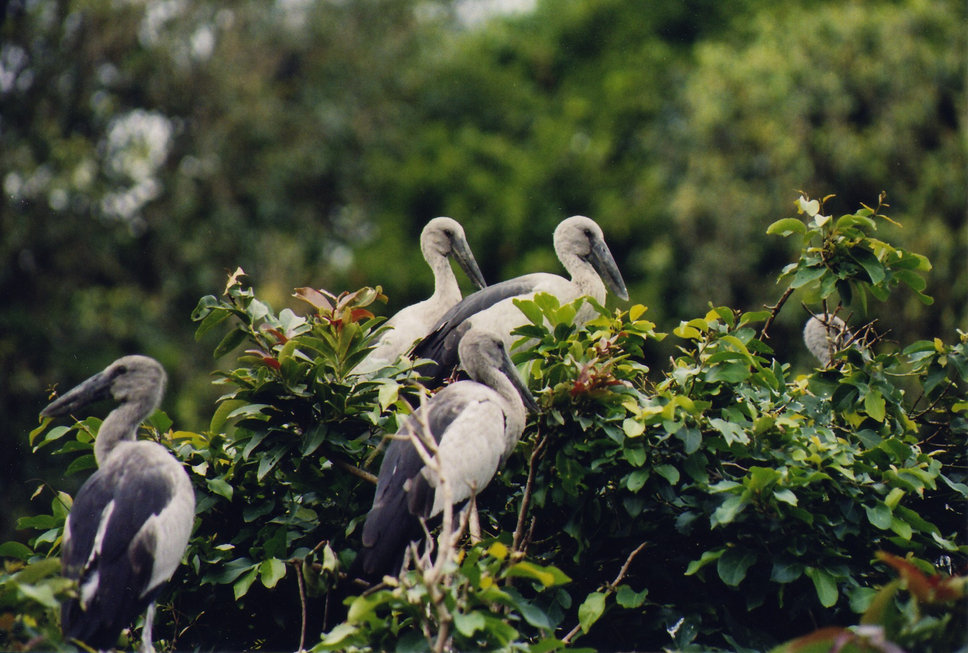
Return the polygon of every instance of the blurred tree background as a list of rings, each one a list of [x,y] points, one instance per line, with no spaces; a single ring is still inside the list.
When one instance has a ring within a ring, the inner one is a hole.
[[[123,353],[141,352],[158,358],[171,374],[166,409],[180,428],[196,429],[215,396],[208,379],[210,345],[194,343],[190,313],[201,295],[220,292],[227,270],[241,265],[276,309],[288,304],[292,287],[310,285],[336,291],[380,283],[389,297],[388,313],[429,294],[432,278],[419,255],[417,234],[430,218],[447,214],[462,222],[488,282],[536,270],[559,271],[550,243],[556,222],[575,213],[590,215],[602,225],[635,299],[665,331],[714,302],[755,309],[777,300],[773,278],[790,254],[764,235],[766,224],[795,212],[789,200],[799,188],[816,197],[838,190],[832,211],[847,211],[887,190],[891,216],[904,226],[890,237],[934,262],[928,289],[937,302],[923,307],[909,293],[884,305],[851,306],[856,322],[880,318],[880,328],[903,343],[968,325],[968,231],[966,221],[965,3],[952,0],[771,3],[763,0],[651,2],[541,0],[512,13],[475,13],[481,2],[194,0],[8,0],[0,29],[0,346],[3,467],[0,476],[0,540],[9,538],[15,518],[27,511],[28,480],[43,476],[25,441],[53,383],[64,389]],[[789,310],[773,336],[779,356],[797,357],[801,320]]]

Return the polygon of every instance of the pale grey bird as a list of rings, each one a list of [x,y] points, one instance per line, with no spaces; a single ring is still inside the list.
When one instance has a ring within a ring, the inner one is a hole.
[[[41,413],[44,417],[64,416],[94,401],[111,397],[120,404],[105,417],[94,443],[94,455],[99,468],[79,489],[65,524],[61,557],[64,576],[78,581],[78,596],[62,603],[62,629],[66,638],[77,640],[96,650],[114,649],[121,631],[146,609],[141,651],[154,651],[151,632],[156,598],[178,566],[187,546],[194,519],[195,498],[191,483],[182,465],[161,444],[136,440],[137,427],[159,406],[167,379],[163,367],[152,358],[136,355],[123,357],[49,404]]]
[[[355,370],[360,374],[369,374],[380,368],[393,363],[410,349],[414,342],[426,336],[445,312],[461,300],[461,290],[448,258],[453,257],[477,289],[486,287],[485,281],[466,239],[465,232],[458,222],[448,217],[437,217],[427,223],[421,233],[420,244],[423,255],[434,275],[434,293],[427,299],[402,309],[391,317],[386,324],[392,328],[384,332],[376,346]]]
[[[827,313],[823,313],[817,316],[812,316],[807,320],[803,332],[803,339],[808,349],[825,367],[829,365],[834,354],[842,349],[851,341],[852,335],[844,321],[835,315]]]
[[[504,342],[493,334],[482,330],[471,330],[464,335],[459,346],[460,361],[472,380],[450,384],[432,397],[409,417],[387,449],[381,465],[374,500],[363,527],[363,545],[350,574],[373,580],[399,571],[407,545],[420,537],[419,518],[431,518],[444,509],[445,495],[439,489],[441,476],[446,479],[452,503],[460,503],[482,491],[513,450],[525,426],[527,409],[537,411],[537,405],[512,364]],[[437,443],[435,457],[439,474],[426,465],[408,437],[411,432],[423,432]]]
[[[585,216],[573,216],[562,221],[554,231],[554,249],[570,279],[550,273],[536,273],[525,275],[490,286],[467,296],[445,314],[412,353],[414,357],[435,360],[437,368],[423,371],[434,379],[430,385],[439,385],[458,363],[458,344],[464,332],[472,328],[484,329],[498,335],[509,349],[513,339],[509,332],[527,322],[527,318],[513,303],[513,299],[529,299],[539,292],[553,294],[563,305],[582,296],[588,296],[604,304],[607,288],[624,300],[628,300],[628,293],[622,276],[597,223]],[[576,322],[583,323],[594,315],[592,309],[584,305],[576,317]]]

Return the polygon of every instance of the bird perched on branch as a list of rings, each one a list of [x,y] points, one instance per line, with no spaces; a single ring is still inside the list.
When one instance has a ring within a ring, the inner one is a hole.
[[[440,515],[446,501],[457,504],[481,492],[514,449],[526,423],[526,408],[537,411],[533,397],[518,376],[503,341],[493,334],[482,330],[469,330],[459,343],[460,361],[472,380],[450,384],[432,397],[409,417],[388,447],[380,469],[374,501],[363,528],[363,546],[350,573],[372,581],[399,571],[407,546],[422,533],[419,519]],[[414,437],[432,460],[428,465],[414,441]],[[448,492],[441,491],[441,478],[446,481]]]
[[[448,217],[438,217],[428,222],[422,231],[420,239],[421,250],[434,275],[434,292],[430,298],[402,309],[391,317],[386,324],[392,328],[384,332],[376,346],[355,370],[362,374],[369,374],[382,367],[393,363],[410,349],[414,342],[426,336],[445,312],[461,300],[461,294],[455,274],[449,262],[449,258],[455,259],[477,289],[485,288],[486,284],[467,241],[463,228],[458,222]]]
[[[112,398],[120,404],[105,417],[94,443],[94,454],[99,469],[80,487],[67,519],[63,536],[62,561],[64,576],[78,581],[78,596],[63,603],[61,620],[64,636],[99,650],[115,648],[120,632],[146,610],[141,651],[154,651],[151,632],[156,598],[181,562],[193,526],[195,501],[191,481],[180,463],[161,444],[136,440],[136,429],[160,404],[167,378],[161,365],[151,357],[124,356],[48,405],[41,413],[44,417],[61,417],[99,399]]]
[[[853,337],[846,324],[841,318],[829,313],[822,313],[807,320],[803,332],[804,342],[808,349],[825,367],[829,365],[835,353],[845,348],[851,341]]]
[[[413,351],[413,357],[430,359],[436,362],[436,368],[423,370],[432,380],[429,386],[439,386],[458,364],[458,344],[466,331],[472,328],[484,329],[499,336],[509,349],[512,341],[511,331],[527,322],[526,316],[513,304],[513,299],[529,299],[541,292],[552,294],[563,304],[586,295],[604,304],[607,288],[624,300],[628,300],[628,293],[622,276],[597,223],[585,216],[573,216],[562,221],[555,230],[553,239],[556,254],[571,278],[548,273],[535,273],[522,276],[493,285],[467,296],[447,312]],[[591,310],[584,306],[576,317],[576,321],[583,322],[592,316]]]

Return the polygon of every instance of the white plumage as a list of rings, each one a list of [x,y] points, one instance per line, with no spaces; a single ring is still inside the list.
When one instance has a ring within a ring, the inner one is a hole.
[[[461,292],[455,275],[449,261],[450,256],[456,260],[476,288],[484,288],[486,284],[468,244],[463,228],[458,222],[448,217],[438,217],[427,223],[422,232],[420,240],[421,250],[434,275],[434,291],[430,298],[404,308],[392,316],[386,323],[391,328],[382,335],[375,348],[357,368],[357,373],[368,374],[382,367],[393,363],[410,349],[414,342],[424,337],[445,312],[461,300]]]
[[[525,426],[526,408],[537,409],[532,397],[518,376],[501,339],[486,331],[474,330],[466,333],[460,342],[460,360],[473,380],[454,383],[441,390],[409,417],[388,448],[381,466],[374,501],[363,528],[363,547],[357,558],[355,574],[374,580],[399,569],[405,547],[420,535],[419,517],[429,518],[442,512],[447,496],[439,491],[441,475],[447,480],[451,502],[458,503],[482,491],[514,448]],[[411,433],[436,443],[435,463],[428,467],[410,441]]]
[[[512,341],[511,331],[527,322],[526,316],[513,304],[513,299],[529,299],[542,292],[554,295],[563,305],[584,295],[604,304],[607,288],[624,300],[628,299],[628,292],[617,265],[605,242],[601,227],[591,219],[583,216],[573,216],[562,221],[554,231],[554,250],[571,279],[548,273],[533,273],[499,283],[469,295],[452,308],[439,320],[430,333],[414,350],[413,357],[433,359],[438,364],[433,385],[443,380],[458,362],[457,348],[462,334],[472,328],[485,330],[499,336],[509,348]],[[577,313],[576,322],[582,323],[592,317],[594,311],[586,305]]]
[[[834,354],[844,348],[851,339],[852,335],[843,320],[835,315],[824,313],[818,316],[813,316],[806,322],[803,332],[804,342],[810,352],[825,366],[829,365]]]

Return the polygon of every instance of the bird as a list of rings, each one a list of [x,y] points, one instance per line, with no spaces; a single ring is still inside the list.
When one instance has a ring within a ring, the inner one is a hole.
[[[371,374],[380,368],[391,364],[408,351],[415,341],[423,338],[446,311],[461,300],[461,292],[455,275],[447,257],[453,257],[464,271],[474,286],[479,289],[487,287],[485,281],[467,241],[463,228],[457,221],[449,217],[437,217],[427,223],[421,233],[420,245],[423,256],[433,272],[434,278],[434,292],[428,299],[401,309],[385,323],[392,328],[384,332],[375,347],[357,367],[356,372],[360,374]]]
[[[528,322],[526,317],[513,303],[513,299],[529,299],[541,292],[553,294],[563,305],[585,295],[604,304],[607,288],[624,301],[629,297],[625,283],[598,224],[588,217],[577,215],[563,220],[555,229],[553,239],[555,251],[562,265],[570,275],[570,279],[550,273],[532,273],[495,284],[467,296],[445,313],[412,352],[413,359],[430,359],[437,364],[421,366],[421,372],[429,377],[428,387],[438,387],[458,364],[457,347],[463,333],[471,328],[483,328],[500,336],[509,349],[512,341],[511,330]],[[591,318],[595,312],[588,306],[583,306],[575,317],[579,325]]]
[[[829,365],[834,353],[841,350],[854,338],[843,320],[835,315],[827,313],[823,313],[818,316],[811,316],[805,324],[803,332],[804,342],[808,349],[825,367]]]
[[[114,648],[121,632],[144,610],[145,614],[141,651],[154,652],[151,633],[156,599],[177,568],[187,547],[194,520],[195,500],[192,484],[182,465],[159,443],[136,440],[137,426],[160,406],[166,383],[165,369],[154,359],[140,355],[123,356],[51,403],[40,414],[48,418],[64,416],[94,401],[112,397],[119,405],[105,417],[94,443],[94,455],[98,468],[81,487],[68,514],[64,531],[61,560],[63,575],[78,582],[78,597],[68,599],[60,606],[63,635],[100,651]]]
[[[350,573],[366,580],[376,580],[400,571],[407,546],[421,535],[420,518],[429,519],[441,513],[448,498],[455,505],[481,492],[514,449],[524,428],[528,411],[536,412],[538,408],[533,397],[518,375],[502,339],[487,331],[473,328],[463,336],[459,345],[460,360],[471,379],[450,384],[435,394],[409,416],[388,447],[380,467],[374,500],[362,530],[362,547]],[[410,439],[411,432],[432,437],[436,444],[435,465],[428,467]],[[441,477],[445,479],[449,492],[441,491]]]

